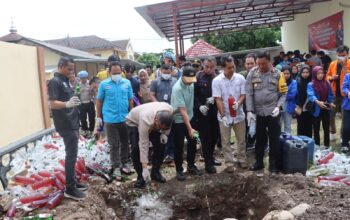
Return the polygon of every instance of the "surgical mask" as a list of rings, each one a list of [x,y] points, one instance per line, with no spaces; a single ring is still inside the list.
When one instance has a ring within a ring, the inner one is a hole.
[[[119,82],[121,78],[121,74],[117,74],[115,75],[111,75],[112,80],[116,82]]]
[[[346,59],[346,57],[340,56],[338,56],[337,59],[342,62],[344,62]]]
[[[163,74],[162,72],[161,76],[164,80],[168,80],[172,77],[171,74]]]

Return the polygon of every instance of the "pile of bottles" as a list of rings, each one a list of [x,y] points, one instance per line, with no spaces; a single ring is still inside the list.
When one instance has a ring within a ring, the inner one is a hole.
[[[314,160],[315,158],[315,166],[310,169],[307,173],[307,175],[312,177],[317,178],[316,180],[320,185],[333,187],[338,186],[350,186],[350,157],[344,154],[340,154],[336,152],[333,152],[329,150],[321,150],[318,146],[315,150]]]
[[[16,215],[16,211],[24,206],[30,209],[47,208],[52,209],[59,205],[63,198],[66,183],[65,174],[65,153],[63,139],[56,134],[51,136],[47,136],[38,141],[34,146],[30,146],[27,150],[23,148],[19,150],[14,154],[14,158],[11,162],[11,169],[8,173],[10,183],[4,194],[8,194],[14,199],[7,212],[6,216],[11,218]],[[91,175],[98,175],[105,179],[108,183],[113,180],[106,173],[110,170],[109,155],[109,148],[107,143],[100,140],[95,136],[88,140],[81,136],[79,142],[79,153],[75,168],[77,180],[81,182],[87,181]],[[41,219],[36,216],[28,219]]]

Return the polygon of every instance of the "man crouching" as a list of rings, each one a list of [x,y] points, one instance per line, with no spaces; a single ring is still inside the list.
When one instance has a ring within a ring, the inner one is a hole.
[[[150,178],[155,181],[162,183],[166,183],[166,179],[161,175],[160,170],[163,161],[165,145],[167,142],[168,137],[167,136],[170,132],[173,119],[173,108],[168,104],[164,102],[152,102],[137,107],[131,110],[126,119],[126,123],[129,127],[131,135],[132,155],[133,164],[137,174],[137,181],[135,184],[136,189],[145,187],[145,180]],[[152,169],[150,174],[147,167],[148,161],[149,142],[152,142],[153,148]]]

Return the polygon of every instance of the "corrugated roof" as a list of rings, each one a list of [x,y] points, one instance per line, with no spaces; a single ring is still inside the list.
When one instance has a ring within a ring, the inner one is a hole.
[[[111,41],[111,42],[125,51],[127,50],[127,47],[129,43],[130,39],[126,39],[124,40],[119,40]]]
[[[46,42],[58,45],[77,49],[86,51],[96,49],[108,49],[113,48],[120,50],[126,50],[121,47],[105,39],[99,37],[95,35],[91,35],[89,36],[73,37],[61,38],[63,39],[46,40]]]
[[[48,49],[51,50],[55,51],[62,54],[70,56],[75,59],[91,59],[102,60],[100,61],[106,60],[106,59],[96,56],[87,52],[71,48],[63,46],[61,46],[49,43],[42,41],[37,40],[28,38],[24,38],[27,40],[35,44],[39,45]]]
[[[217,48],[212,45],[201,39],[194,43],[194,45],[189,48],[185,53],[187,57],[193,57],[206,56],[210,55],[221,54],[222,52],[221,50]]]

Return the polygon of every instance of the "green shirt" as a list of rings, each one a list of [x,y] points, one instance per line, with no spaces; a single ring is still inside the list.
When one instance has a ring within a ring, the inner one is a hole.
[[[179,108],[182,107],[186,108],[186,110],[189,120],[191,120],[193,116],[194,98],[194,85],[192,84],[188,86],[183,83],[182,78],[180,78],[175,84],[173,87],[172,91],[171,100],[171,105],[176,113],[174,115],[174,119],[175,123],[184,123],[184,121],[179,111]]]

